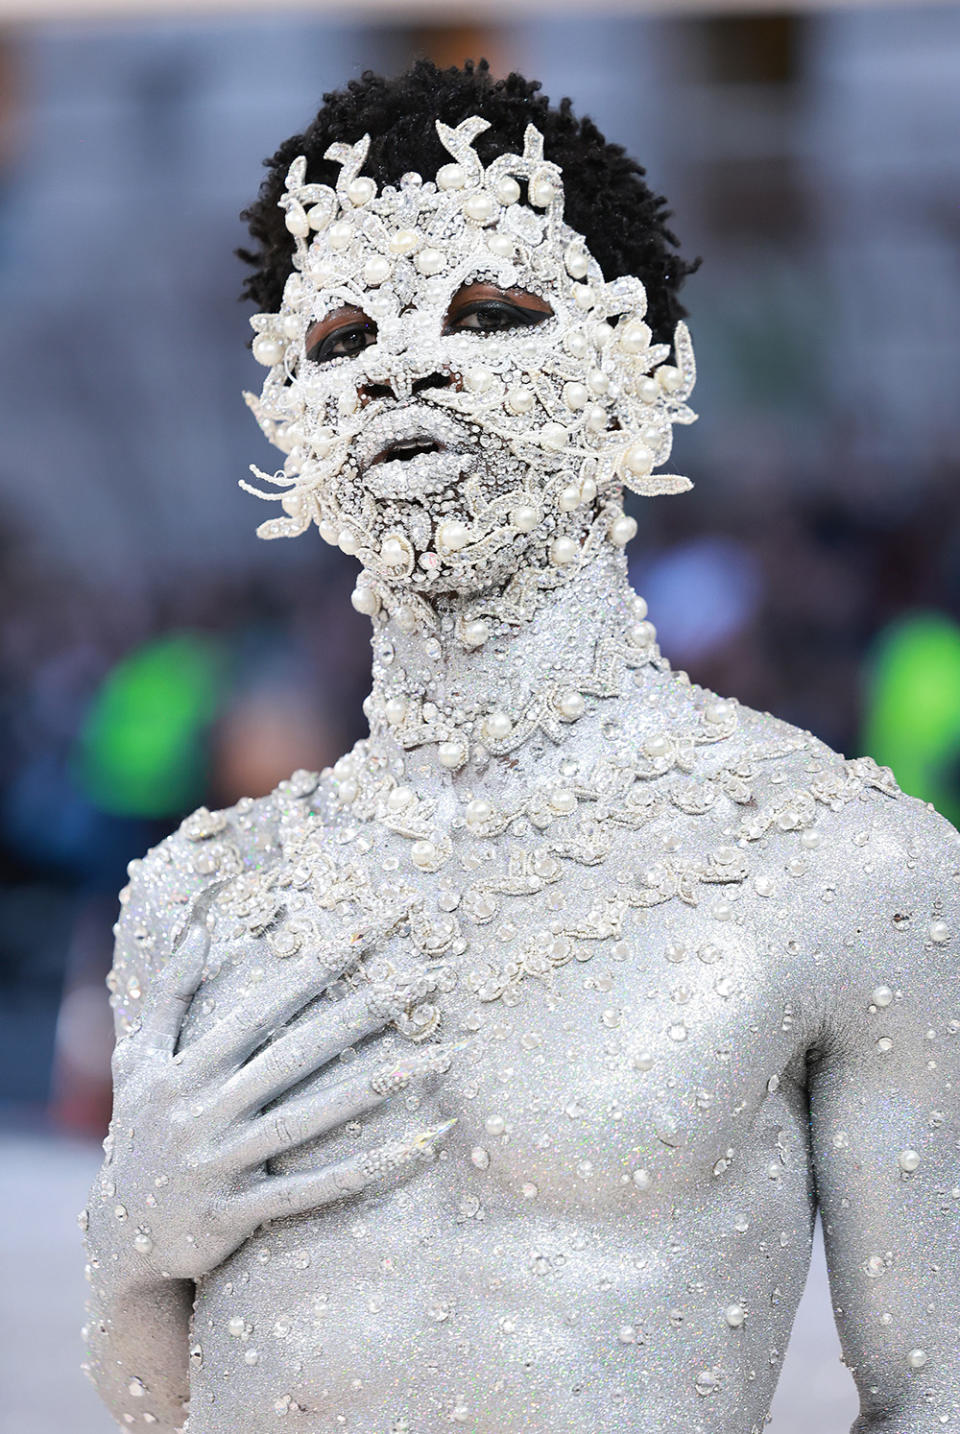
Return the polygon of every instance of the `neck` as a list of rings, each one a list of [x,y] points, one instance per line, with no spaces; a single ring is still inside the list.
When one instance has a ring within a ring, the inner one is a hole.
[[[466,775],[475,787],[492,757],[523,758],[546,729],[554,742],[562,742],[567,730],[597,720],[597,682],[591,684],[600,656],[612,647],[637,652],[636,666],[651,649],[653,630],[645,621],[646,606],[629,585],[625,551],[604,542],[573,577],[550,590],[537,592],[531,617],[515,626],[487,619],[489,635],[482,645],[467,647],[462,637],[467,626],[488,605],[475,597],[448,595],[436,598],[412,632],[409,608],[376,621],[373,634],[373,688],[364,705],[370,726],[369,747],[408,780],[414,769],[446,784]]]

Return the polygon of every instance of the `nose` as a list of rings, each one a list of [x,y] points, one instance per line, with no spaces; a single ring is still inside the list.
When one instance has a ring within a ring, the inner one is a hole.
[[[439,389],[451,386],[454,380],[451,374],[436,371],[409,382],[398,373],[391,374],[388,382],[367,383],[361,386],[358,391],[362,405],[378,399],[389,398],[398,399],[423,392],[430,389]]]

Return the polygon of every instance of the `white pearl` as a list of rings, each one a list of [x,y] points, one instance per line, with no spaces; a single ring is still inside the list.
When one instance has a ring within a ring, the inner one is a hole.
[[[341,415],[348,416],[353,414],[358,410],[360,401],[356,389],[350,388],[340,394],[338,401],[338,410]]]
[[[585,711],[585,701],[581,693],[571,688],[562,694],[558,702],[559,710],[564,717],[572,721],[579,719]]]
[[[422,242],[422,235],[415,229],[405,228],[393,232],[388,241],[388,247],[391,253],[398,256],[408,255],[416,250]]]
[[[394,619],[399,629],[405,633],[412,633],[417,630],[419,622],[416,610],[410,604],[402,604],[395,613]]]
[[[637,522],[632,516],[624,514],[618,517],[612,522],[608,531],[608,535],[612,543],[618,547],[622,547],[632,540],[637,531]]]
[[[338,795],[341,801],[345,804],[349,804],[356,800],[359,793],[359,787],[357,782],[351,778],[341,782],[338,789]]]
[[[718,700],[705,703],[703,710],[703,714],[706,720],[717,723],[724,722],[734,715],[734,707],[729,701]]]
[[[598,319],[589,325],[589,335],[592,342],[598,347],[602,347],[610,341],[614,334],[614,329],[607,321]]]
[[[950,930],[946,922],[942,920],[937,920],[932,922],[929,928],[929,934],[932,941],[938,944],[944,944],[950,940]]]
[[[510,513],[510,523],[517,532],[530,533],[539,521],[539,511],[531,505],[520,505]]]
[[[585,384],[577,382],[568,382],[563,386],[562,395],[564,403],[571,411],[577,411],[584,408],[588,400],[589,394]]]
[[[285,347],[279,339],[266,334],[259,334],[253,341],[252,348],[253,356],[258,362],[267,366],[272,366],[282,361],[285,351]]]
[[[347,194],[351,202],[358,207],[367,204],[375,197],[377,190],[376,182],[368,176],[357,176],[348,183]]]
[[[285,225],[289,232],[296,237],[304,237],[310,232],[310,223],[306,215],[300,211],[291,209],[285,213]]]
[[[591,478],[586,478],[581,485],[581,501],[587,503],[591,502],[596,498],[598,490],[596,482]]]
[[[438,853],[435,844],[428,840],[418,840],[413,843],[410,851],[411,859],[416,866],[422,869],[428,868],[434,864]]]
[[[578,308],[584,311],[588,310],[595,305],[595,295],[590,285],[586,283],[580,283],[573,286],[574,299]]]
[[[427,246],[418,252],[414,261],[415,265],[420,272],[427,276],[439,273],[445,266],[445,254],[440,250],[431,246]]]
[[[467,176],[463,166],[457,163],[448,163],[439,168],[436,175],[436,182],[439,188],[446,190],[458,189],[464,186]]]
[[[600,369],[596,368],[592,368],[587,375],[587,384],[589,391],[600,397],[608,393],[610,386],[610,380],[608,375]]]
[[[531,181],[528,187],[529,202],[536,207],[545,208],[551,203],[557,193],[552,181],[544,176],[536,176]]]
[[[907,1360],[910,1367],[916,1369],[923,1368],[928,1362],[928,1357],[926,1353],[923,1349],[917,1348],[912,1350],[908,1353]]]
[[[648,605],[646,599],[639,594],[635,594],[633,600],[633,609],[636,618],[641,621],[647,617],[648,613]]]
[[[920,1157],[917,1151],[908,1148],[902,1151],[897,1159],[900,1167],[904,1172],[911,1173],[917,1170],[920,1163]]]
[[[672,365],[661,365],[657,372],[657,378],[662,389],[668,392],[676,391],[682,385],[683,379],[680,370]]]
[[[639,353],[648,348],[652,335],[649,326],[641,320],[633,319],[623,326],[619,336],[620,347],[629,353]]]
[[[637,393],[642,402],[649,404],[656,402],[660,395],[660,389],[656,379],[648,376],[643,378],[637,383],[636,388]]]
[[[507,393],[505,403],[507,408],[513,413],[519,415],[528,413],[534,408],[535,397],[532,391],[528,388],[519,385],[511,388]]]
[[[646,646],[654,641],[656,636],[656,630],[653,624],[647,621],[641,621],[630,625],[627,635],[630,642],[634,645],[640,647]]]
[[[404,544],[396,537],[387,537],[381,547],[381,558],[390,567],[401,566],[405,563],[407,555]]]
[[[560,814],[565,815],[572,813],[577,807],[577,799],[573,791],[567,788],[557,787],[550,793],[549,804],[552,809]]]
[[[893,993],[889,986],[881,985],[872,990],[870,1001],[878,1007],[884,1008],[890,1005],[893,999]]]
[[[494,231],[489,234],[486,241],[488,249],[498,257],[507,258],[513,255],[515,248],[515,244],[507,235]]]
[[[343,552],[348,555],[354,554],[357,549],[357,538],[353,531],[348,528],[343,528],[338,532],[337,541],[338,545]]]
[[[639,442],[634,442],[627,449],[624,455],[624,465],[629,472],[638,476],[644,476],[650,472],[652,465],[652,455],[645,445]]]
[[[357,585],[351,593],[351,604],[357,612],[372,616],[378,612],[381,605],[379,597],[373,588],[368,585]]]
[[[590,432],[597,433],[604,431],[607,426],[607,412],[600,404],[590,404],[585,411],[585,425]]]
[[[319,530],[321,538],[327,543],[335,546],[338,542],[339,530],[335,524],[324,518],[319,525]]]
[[[465,819],[468,826],[475,827],[486,824],[492,817],[494,813],[493,805],[487,800],[480,798],[475,798],[467,803],[465,810]]]
[[[588,271],[588,258],[582,247],[575,243],[571,243],[565,252],[564,261],[567,272],[575,279],[583,279]]]
[[[496,379],[493,372],[487,368],[478,366],[467,370],[463,376],[464,385],[468,391],[479,394],[488,391]]]
[[[468,196],[463,205],[463,212],[468,219],[477,223],[484,224],[490,221],[498,211],[498,206],[492,196],[482,192],[478,192]]]
[[[512,176],[507,175],[500,179],[496,187],[497,197],[503,205],[515,204],[519,200],[521,193],[520,186]]]
[[[456,769],[464,764],[468,754],[465,744],[459,740],[453,740],[440,743],[437,750],[437,759],[441,766],[448,769]]]
[[[564,535],[553,540],[550,546],[549,554],[551,562],[558,567],[568,566],[575,561],[578,551],[578,546],[574,540]]]
[[[470,537],[470,531],[462,521],[452,519],[441,522],[437,528],[436,541],[438,549],[448,551],[457,551],[466,545]]]
[[[563,489],[558,498],[558,506],[561,511],[568,512],[574,511],[579,506],[581,499],[581,493],[579,487],[573,485],[569,485]]]
[[[344,252],[353,242],[355,232],[353,224],[343,219],[332,224],[328,232],[328,241],[331,249],[337,252]]]
[[[732,1328],[737,1328],[743,1325],[746,1316],[743,1306],[736,1304],[730,1304],[725,1310],[725,1318],[728,1325]]]
[[[540,432],[540,446],[548,451],[557,452],[566,446],[569,436],[568,430],[561,424],[553,422],[547,422]]]
[[[388,810],[392,813],[396,813],[406,808],[413,800],[415,795],[411,787],[404,785],[400,785],[390,791],[387,796],[386,802]]]
[[[639,1189],[645,1191],[649,1190],[652,1186],[652,1180],[648,1171],[643,1168],[636,1168],[632,1173],[632,1183]]]
[[[392,265],[384,256],[375,256],[366,262],[363,269],[363,277],[366,284],[372,286],[378,286],[390,278],[392,271]]]
[[[407,709],[407,700],[401,696],[396,696],[387,699],[384,705],[385,716],[390,725],[397,725],[404,720]]]
[[[311,229],[318,231],[322,230],[330,220],[331,212],[329,206],[322,204],[316,204],[307,210],[307,218]]]
[[[579,327],[568,331],[563,340],[564,347],[571,356],[577,358],[582,358],[586,356],[589,346],[585,333]]]
[[[302,322],[299,314],[294,312],[284,314],[281,319],[281,327],[286,337],[290,339],[295,339],[299,336],[302,326]]]
[[[508,715],[500,711],[495,711],[487,715],[483,723],[483,730],[488,737],[495,740],[502,740],[509,736],[512,730],[512,723]]]
[[[462,631],[462,639],[467,647],[478,647],[485,643],[489,636],[489,624],[483,619],[474,619],[464,624]]]

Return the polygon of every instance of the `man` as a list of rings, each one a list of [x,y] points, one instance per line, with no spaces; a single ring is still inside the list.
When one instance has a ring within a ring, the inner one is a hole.
[[[867,758],[848,762],[807,733],[703,690],[670,669],[626,573],[623,493],[680,493],[689,481],[659,473],[694,380],[692,354],[675,293],[684,275],[662,204],[624,153],[517,75],[494,85],[484,65],[442,72],[423,62],[396,81],[367,77],[328,99],[312,127],[280,148],[251,219],[255,355],[269,370],[254,413],[287,460],[273,476],[284,514],[260,526],[265,538],[318,529],[362,564],[354,602],[374,623],[370,736],[323,774],[298,772],[267,798],[193,816],[130,871],[112,980],[118,1025],[114,1121],[84,1221],[91,1254],[90,1372],[118,1420],[179,1428],[189,1403],[189,1434],[256,1434],[279,1416],[308,1431],[493,1431],[761,1430],[807,1272],[815,1210],[822,1210],[838,1329],[862,1399],[856,1428],[911,1434],[960,1421],[958,1182],[958,833]]]

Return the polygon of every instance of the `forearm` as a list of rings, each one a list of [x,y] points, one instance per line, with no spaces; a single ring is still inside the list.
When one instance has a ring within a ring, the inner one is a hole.
[[[118,1424],[143,1423],[145,1414],[152,1414],[158,1434],[170,1434],[184,1425],[189,1388],[189,1339],[194,1290],[193,1281],[162,1279],[145,1267],[136,1253],[107,1222],[119,1223],[112,1207],[91,1199],[84,1239],[90,1295],[84,1335],[86,1349],[85,1370]]]

